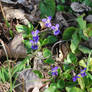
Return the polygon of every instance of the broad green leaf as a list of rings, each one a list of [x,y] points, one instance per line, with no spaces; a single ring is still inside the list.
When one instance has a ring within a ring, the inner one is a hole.
[[[88,40],[88,38],[83,32],[83,30],[79,30],[79,35],[82,39],[87,40]]]
[[[23,41],[27,48],[31,48],[31,44],[29,40],[25,40]]]
[[[79,50],[83,53],[85,54],[89,54],[91,51],[92,50],[84,46],[80,45],[79,46]]]
[[[90,60],[88,66],[87,64],[88,70],[88,71],[92,71],[92,58],[88,59]]]
[[[87,75],[92,81],[92,73],[91,75],[88,71],[87,73]]]
[[[92,92],[92,88],[90,88],[89,87],[88,92]]]
[[[88,37],[92,37],[92,24],[90,24],[92,23],[88,24],[86,30],[85,29],[84,34]]]
[[[87,6],[92,7],[92,1],[90,0],[84,0],[84,2]]]
[[[80,16],[77,18],[77,21],[79,25],[81,30],[87,29],[86,28],[86,22],[87,21],[83,20],[83,17],[84,15]]]
[[[55,6],[56,8],[55,4],[55,0],[42,0],[39,5],[39,6],[41,13],[41,14],[43,17],[48,16],[52,16],[53,17],[55,13]]]
[[[67,56],[67,60],[63,61],[67,64],[72,64],[70,63],[76,64],[77,60],[77,58],[73,53],[69,53]]]
[[[70,72],[72,71],[70,69],[66,70],[64,73],[63,71],[62,77],[63,75],[63,79],[65,79],[70,80],[72,76],[71,76]]]
[[[30,22],[28,25],[28,30],[31,31],[35,28],[33,26]]]
[[[16,29],[19,33],[22,32],[28,31],[28,28],[24,25],[18,25],[20,24],[16,25]]]
[[[54,86],[48,88],[43,92],[56,92],[56,87]]]
[[[57,40],[58,39],[54,36],[48,36],[47,38],[42,41],[42,46],[43,46],[47,44],[52,44],[56,42]]]
[[[66,29],[65,29],[63,33],[63,40],[67,40],[71,39],[73,34],[76,30],[76,28],[74,27],[70,27]]]
[[[38,75],[39,78],[43,78],[43,76],[41,72],[37,70],[33,70],[34,73]]]
[[[80,86],[80,87],[83,91],[85,89],[85,85],[84,81],[82,77],[80,77],[79,79],[78,77],[78,82]]]
[[[66,91],[69,92],[85,92],[80,89],[81,88],[73,87],[66,87]]]
[[[57,5],[57,11],[64,11],[64,6],[62,5]]]
[[[65,87],[65,83],[64,80],[58,80],[57,84],[57,88],[62,89]]]
[[[55,61],[51,58],[47,58],[44,62],[48,64],[54,64]]]
[[[79,63],[79,65],[85,68],[86,68],[86,64],[84,60],[80,60]]]
[[[51,57],[51,51],[49,49],[45,48],[43,50],[43,56],[46,58]]]
[[[77,49],[81,39],[79,35],[77,35],[79,34],[75,32],[72,36],[71,45],[70,46],[72,53],[75,53],[76,49]]]

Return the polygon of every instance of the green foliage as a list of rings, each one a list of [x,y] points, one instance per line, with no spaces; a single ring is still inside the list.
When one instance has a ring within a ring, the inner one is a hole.
[[[67,40],[71,39],[73,34],[76,30],[76,28],[74,27],[68,27],[68,28],[64,30],[63,37],[62,36],[63,40]]]
[[[49,36],[46,38],[42,40],[41,45],[42,46],[49,44],[52,44],[56,42],[57,40],[57,38],[56,37],[51,35],[52,36]]]
[[[76,49],[77,49],[81,39],[77,32],[75,32],[72,36],[71,45],[70,46],[72,53],[75,53]]]
[[[84,0],[84,3],[88,6],[92,7],[92,1],[90,0]]]
[[[80,45],[79,44],[79,49],[82,53],[86,54],[90,54],[88,53],[92,52],[92,50],[84,46]]]
[[[45,63],[50,64],[54,64],[55,61],[50,57],[45,60],[44,61]]]
[[[67,56],[67,60],[63,61],[67,64],[73,64],[71,63],[76,64],[77,60],[77,58],[73,53],[69,53]]]
[[[51,57],[51,51],[49,49],[45,48],[43,50],[43,55],[46,59],[47,58]]]
[[[26,26],[24,25],[16,25],[16,29],[19,33],[22,32],[27,31],[28,30]]]
[[[87,21],[83,20],[83,17],[84,15],[80,16],[77,18],[77,21],[79,25],[81,30],[87,29],[86,28],[86,22]]]
[[[85,84],[83,78],[81,77],[82,78],[78,78],[78,82],[80,86],[80,87],[83,91],[85,88]]]
[[[55,0],[42,0],[39,5],[39,6],[41,13],[42,17],[48,16],[52,16],[53,17],[55,13],[55,8],[56,8],[55,4]]]
[[[43,76],[41,72],[37,70],[33,70],[33,72],[37,75],[38,75],[39,78],[43,78]]]
[[[62,5],[57,5],[57,11],[64,11],[64,6]]]
[[[66,87],[66,91],[69,92],[85,92],[80,89],[81,88],[73,87]]]
[[[85,68],[86,68],[86,64],[84,60],[80,60],[79,63],[79,65]]]

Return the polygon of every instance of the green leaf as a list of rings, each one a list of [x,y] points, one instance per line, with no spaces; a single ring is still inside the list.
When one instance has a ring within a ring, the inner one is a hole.
[[[18,25],[20,24],[16,25],[16,30],[20,33],[21,32],[28,31],[28,28],[24,25]]]
[[[86,30],[84,31],[86,36],[88,37],[92,37],[92,24],[90,22],[87,26]]]
[[[51,35],[52,36],[49,36],[45,39],[43,40],[41,45],[43,46],[47,44],[52,44],[56,42],[57,40],[57,38],[56,37]]]
[[[91,51],[92,50],[84,46],[80,45],[79,46],[79,50],[85,54],[89,54]]]
[[[57,5],[57,11],[64,11],[64,6],[62,5]]]
[[[43,78],[43,76],[41,72],[37,70],[33,70],[34,73],[38,75],[39,78]]]
[[[42,0],[39,5],[39,6],[41,13],[41,14],[43,17],[48,16],[52,16],[53,17],[55,13],[55,6],[56,8],[55,4],[55,0]]]
[[[85,88],[85,84],[84,81],[82,77],[80,77],[79,79],[78,77],[78,82],[82,90],[86,89]]]
[[[79,34],[75,32],[72,36],[71,44],[70,47],[72,52],[75,53],[76,49],[77,49],[81,39],[79,35],[77,35]]]
[[[67,64],[72,64],[70,63],[76,64],[77,60],[77,58],[73,53],[69,53],[67,56],[67,60],[63,61]]]
[[[51,58],[47,58],[44,62],[48,64],[54,64],[55,61],[50,57]]]
[[[92,75],[88,72],[87,71],[87,75],[92,81]]]
[[[25,45],[27,48],[31,48],[31,44],[29,40],[25,40],[23,41]]]
[[[86,68],[86,64],[84,60],[80,60],[79,63],[79,65],[85,68]]]
[[[58,80],[57,84],[57,88],[62,89],[65,87],[65,83],[64,80]]]
[[[30,22],[28,25],[28,30],[31,31],[35,28],[34,27]]]
[[[52,86],[48,88],[43,92],[56,92],[56,87],[54,86]]]
[[[69,92],[83,92],[80,88],[74,87],[66,87],[66,91]]]
[[[82,39],[87,40],[88,40],[88,38],[83,32],[83,30],[79,30],[79,35]]]
[[[43,50],[43,56],[46,58],[51,57],[51,51],[49,49],[45,48]]]
[[[65,29],[63,33],[63,40],[67,40],[71,39],[73,34],[76,30],[76,28],[74,27],[70,27],[66,29]]]
[[[89,87],[88,92],[92,92],[92,88],[90,88]]]
[[[88,70],[88,71],[92,71],[92,58],[89,59],[89,64],[87,64]]]
[[[84,3],[88,6],[92,7],[92,1],[90,0],[84,0]]]
[[[83,20],[83,17],[84,15],[80,16],[77,18],[77,21],[80,27],[80,29],[84,30],[85,28],[86,30],[86,22],[87,21]]]

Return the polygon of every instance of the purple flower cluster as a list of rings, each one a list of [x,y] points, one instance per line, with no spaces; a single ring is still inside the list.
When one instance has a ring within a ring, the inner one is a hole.
[[[57,76],[58,74],[58,67],[57,66],[51,69],[52,73],[51,71],[52,76]]]
[[[31,45],[32,44],[31,48],[34,50],[38,49],[38,44],[37,46],[39,39],[39,35],[38,37],[39,30],[35,30],[37,31],[32,31],[33,40],[30,40]]]
[[[78,75],[73,77],[72,80],[73,78],[73,82],[74,82],[78,79],[76,78],[80,78],[80,76],[83,77],[87,75],[85,71],[86,71],[87,68],[85,68],[82,70],[81,71]]]
[[[43,21],[41,22],[44,22],[46,27],[48,27],[52,29],[54,34],[54,35],[58,35],[60,32],[59,28],[59,24],[57,24],[54,26],[52,26],[51,22],[51,18],[53,17],[50,16],[41,20]]]

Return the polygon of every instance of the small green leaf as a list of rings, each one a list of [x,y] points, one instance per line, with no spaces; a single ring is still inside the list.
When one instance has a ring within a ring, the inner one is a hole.
[[[90,88],[89,87],[88,92],[92,92],[92,88]]]
[[[80,45],[79,46],[79,50],[85,54],[89,54],[91,51],[92,50],[84,46]]]
[[[57,5],[57,11],[64,11],[64,6],[62,5]]]
[[[64,80],[58,80],[57,84],[57,88],[62,89],[65,87],[65,83]]]
[[[79,65],[85,68],[86,68],[86,64],[84,60],[80,60],[79,63]]]
[[[89,59],[89,64],[87,64],[88,70],[88,71],[92,71],[92,58]]]
[[[56,8],[55,4],[55,0],[42,0],[39,5],[39,6],[41,13],[41,14],[43,17],[48,16],[52,16],[53,17],[55,13],[55,6]]]
[[[74,27],[70,27],[66,29],[65,29],[63,33],[63,40],[67,40],[71,39],[73,34],[76,30],[76,28]]]
[[[28,30],[31,31],[35,28],[34,27],[30,22],[28,25]]]
[[[20,33],[21,32],[28,31],[28,28],[24,25],[16,25],[16,30]]]
[[[83,20],[83,17],[84,15],[80,16],[77,18],[77,21],[79,25],[81,30],[87,29],[86,28],[86,22],[87,21]]]
[[[86,89],[85,88],[85,84],[84,81],[82,77],[80,77],[79,79],[78,77],[78,82],[82,90]]]
[[[43,48],[43,56],[46,58],[51,57],[51,51],[49,49],[45,48],[44,50]]]
[[[56,87],[54,86],[52,86],[48,88],[43,92],[56,92]]]
[[[81,88],[73,87],[66,87],[66,91],[69,92],[85,92],[80,89]]]
[[[52,44],[56,42],[57,40],[58,39],[54,36],[48,36],[47,38],[43,40],[41,45],[43,46],[47,44]]]
[[[76,49],[77,49],[81,39],[79,35],[77,35],[79,34],[75,32],[72,36],[71,44],[70,47],[72,52],[75,53]]]
[[[77,58],[73,53],[69,53],[67,56],[67,60],[63,61],[67,64],[71,64],[72,63],[76,64],[77,60]]]
[[[54,64],[55,61],[51,58],[47,58],[44,62],[48,64]]]
[[[39,78],[43,78],[43,76],[41,72],[37,70],[33,70],[34,73],[38,75]]]

